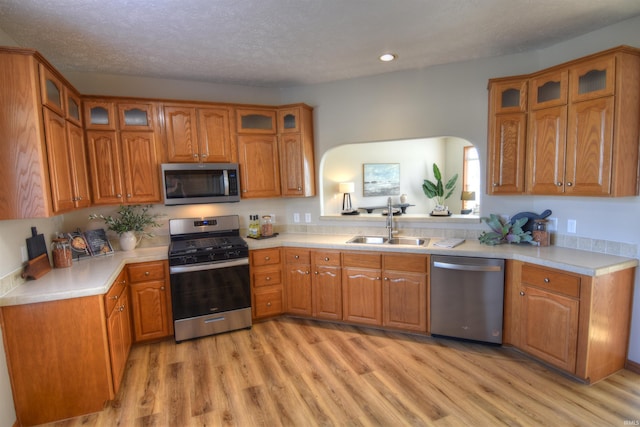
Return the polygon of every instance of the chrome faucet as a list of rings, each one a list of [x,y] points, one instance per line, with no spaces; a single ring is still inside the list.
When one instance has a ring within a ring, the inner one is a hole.
[[[388,239],[391,240],[393,235],[397,233],[398,232],[393,230],[393,213],[392,200],[390,196],[387,201],[387,212],[386,227],[388,234]]]

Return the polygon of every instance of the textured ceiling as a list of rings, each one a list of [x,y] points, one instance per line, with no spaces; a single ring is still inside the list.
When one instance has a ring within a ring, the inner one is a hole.
[[[305,85],[478,58],[502,55],[544,47],[640,14],[640,1],[636,0],[0,0],[0,29],[20,46],[37,49],[61,71],[95,72],[274,87]],[[388,50],[400,56],[394,63],[382,63],[376,58]]]

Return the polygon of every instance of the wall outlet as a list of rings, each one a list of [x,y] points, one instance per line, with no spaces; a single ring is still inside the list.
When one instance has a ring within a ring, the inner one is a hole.
[[[274,213],[270,213],[272,214],[269,214],[271,218],[272,223],[274,223],[275,225],[276,221],[276,214]]]
[[[298,213],[294,213],[293,215],[293,219],[294,223],[299,223],[300,221],[300,214]]]
[[[557,231],[558,218],[548,218],[548,223],[547,230],[550,231]]]
[[[568,219],[567,224],[567,233],[571,233],[574,234],[576,233],[577,225],[576,220],[574,219]]]
[[[311,213],[305,213],[305,223],[311,223]]]

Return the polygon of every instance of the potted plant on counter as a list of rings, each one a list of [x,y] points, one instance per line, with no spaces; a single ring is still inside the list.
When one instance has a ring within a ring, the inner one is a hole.
[[[453,176],[443,185],[442,176],[440,169],[435,162],[433,165],[433,172],[436,183],[428,179],[424,179],[422,187],[424,194],[428,197],[436,201],[436,205],[431,215],[449,215],[448,207],[444,205],[446,199],[448,199],[454,192],[458,177],[457,173]]]
[[[496,245],[504,243],[525,243],[536,244],[533,240],[530,230],[525,232],[522,227],[528,220],[528,218],[521,218],[516,220],[512,223],[495,214],[490,214],[490,217],[484,217],[480,219],[491,228],[492,232],[487,232],[483,231],[479,238],[480,243],[491,245]]]
[[[143,237],[153,237],[153,234],[147,231],[150,228],[161,226],[156,220],[158,214],[149,214],[150,205],[145,206],[137,205],[121,205],[116,216],[105,216],[102,214],[90,214],[89,220],[102,219],[105,223],[108,229],[117,233],[120,239],[120,248],[124,251],[133,250]]]

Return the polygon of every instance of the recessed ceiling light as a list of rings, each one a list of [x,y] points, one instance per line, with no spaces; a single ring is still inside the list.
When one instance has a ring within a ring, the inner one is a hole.
[[[384,62],[389,62],[394,60],[398,57],[397,56],[396,54],[389,53],[385,53],[379,57],[380,60]]]

